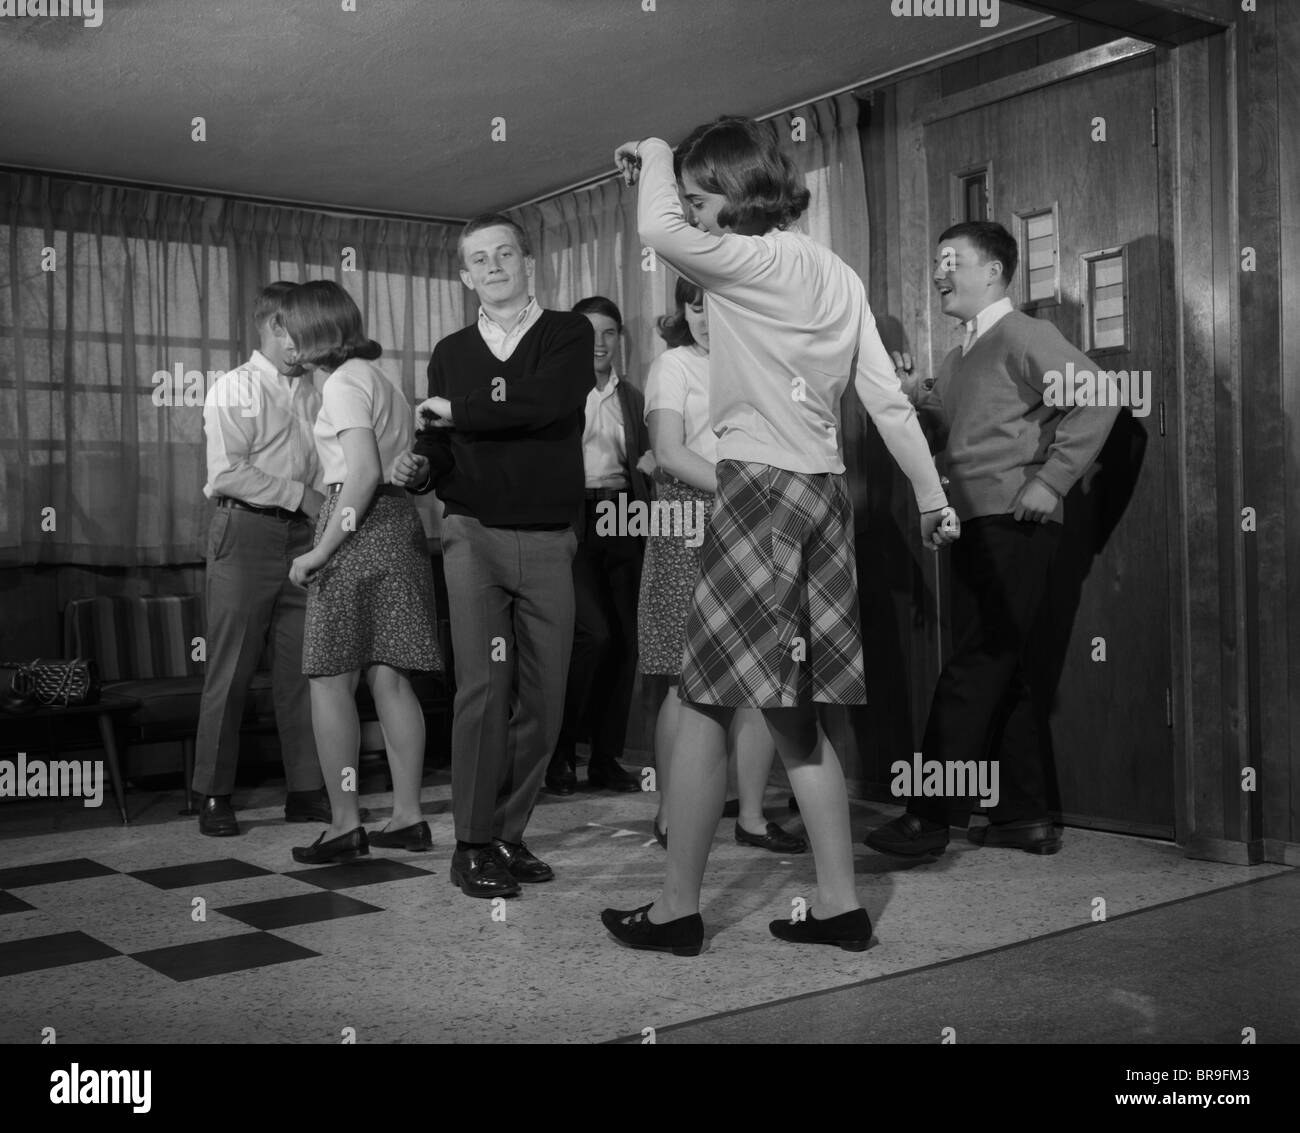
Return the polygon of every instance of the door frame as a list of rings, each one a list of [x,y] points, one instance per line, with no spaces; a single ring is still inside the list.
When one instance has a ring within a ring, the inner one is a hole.
[[[1219,716],[1217,703],[1198,702],[1197,689],[1203,698],[1207,673],[1198,678],[1193,650],[1205,635],[1194,620],[1205,616],[1197,601],[1206,595],[1192,589],[1189,555],[1193,531],[1186,508],[1196,483],[1205,473],[1190,470],[1184,385],[1192,360],[1187,352],[1189,328],[1182,323],[1190,291],[1213,288],[1211,275],[1196,279],[1197,265],[1188,263],[1181,236],[1202,220],[1199,209],[1179,191],[1194,170],[1182,146],[1164,143],[1180,140],[1174,130],[1176,53],[1208,52],[1207,40],[1172,50],[1132,38],[1123,38],[947,96],[914,101],[899,99],[899,152],[919,157],[920,171],[910,178],[910,193],[899,194],[905,263],[908,241],[922,235],[919,264],[929,263],[929,166],[924,129],[933,123],[1149,54],[1155,55],[1155,115],[1152,126],[1157,148],[1157,203],[1160,277],[1180,286],[1162,287],[1158,326],[1161,361],[1169,380],[1163,382],[1161,412],[1166,457],[1163,489],[1166,512],[1166,569],[1168,577],[1169,677],[1168,707],[1171,724],[1175,840],[1189,855],[1228,861],[1250,861],[1249,848],[1234,840],[1204,838],[1197,789],[1216,773],[1218,759],[1205,760],[1206,736]],[[910,305],[926,342],[920,356],[929,357],[933,331],[928,293],[918,288]],[[1190,108],[1208,118],[1209,105]],[[1212,363],[1207,376],[1212,390],[1214,369]],[[1168,139],[1161,137],[1161,124],[1167,124]]]

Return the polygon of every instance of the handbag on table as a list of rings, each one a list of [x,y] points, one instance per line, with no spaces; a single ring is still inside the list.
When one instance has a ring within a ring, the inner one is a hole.
[[[93,661],[86,658],[62,659],[37,659],[30,662],[0,662],[0,670],[13,671],[7,687],[0,686],[0,709],[15,712],[31,711],[35,706],[71,707],[92,704],[99,700],[100,688]]]

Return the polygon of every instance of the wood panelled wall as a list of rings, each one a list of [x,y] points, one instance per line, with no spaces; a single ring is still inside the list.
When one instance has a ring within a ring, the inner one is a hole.
[[[1170,546],[1177,836],[1188,855],[1232,862],[1300,861],[1300,128],[1300,4],[1261,4],[1253,14],[1205,0],[1202,10],[1233,25],[1221,34],[1157,51],[1161,177],[1160,244],[1177,286],[1161,297],[1166,365],[1178,377],[1166,400],[1178,451],[1170,467]],[[935,100],[1124,35],[1123,30],[1056,28],[981,56],[908,77],[869,94],[862,134],[872,232],[870,298],[887,347],[925,356],[930,335],[927,278],[902,251],[929,244],[925,213],[925,152],[917,111]],[[872,714],[850,718],[837,741],[857,792],[885,800],[888,762],[909,748],[899,729],[919,739],[936,672],[934,592],[944,581],[930,557],[918,554],[897,480],[870,429],[846,454],[858,504],[859,567],[863,589],[883,581],[895,617],[883,656],[904,662],[904,681],[885,685],[887,703]],[[864,607],[869,657],[882,623]],[[846,444],[860,429],[849,412],[845,421]],[[888,504],[883,503],[882,475],[894,485]]]

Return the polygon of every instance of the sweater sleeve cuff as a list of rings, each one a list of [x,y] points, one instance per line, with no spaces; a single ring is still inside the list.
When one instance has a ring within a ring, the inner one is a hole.
[[[473,427],[470,419],[468,394],[448,399],[450,404],[452,422],[457,428],[469,429]]]
[[[1062,498],[1066,496],[1073,485],[1073,478],[1066,469],[1056,462],[1048,462],[1037,472],[1037,478]]]
[[[949,505],[946,496],[940,487],[927,492],[923,495],[918,492],[917,496],[918,510],[923,513],[942,509]]]

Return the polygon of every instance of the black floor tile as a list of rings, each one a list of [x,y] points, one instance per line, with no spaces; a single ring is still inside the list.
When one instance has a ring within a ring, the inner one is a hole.
[[[345,896],[330,892],[320,892],[248,903],[218,908],[218,912],[259,929],[269,930],[382,911],[379,907]]]
[[[120,872],[88,859],[79,858],[29,865],[0,870],[0,889],[14,889],[71,880],[115,874]]]
[[[364,860],[288,872],[283,875],[330,890],[336,890],[411,878],[432,876],[430,871],[413,866],[404,862],[381,858]]]
[[[15,912],[29,910],[35,907],[7,892],[0,892],[0,915]]]
[[[165,890],[169,890],[265,875],[270,875],[273,871],[233,859],[227,858],[203,862],[131,872],[130,876]]]
[[[74,931],[0,943],[0,977],[59,967],[121,955],[119,951],[83,933]]]
[[[253,932],[229,937],[151,950],[132,954],[134,959],[177,982],[182,982],[313,957],[320,954],[301,946],[263,932]]]

